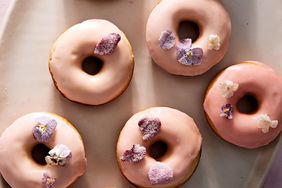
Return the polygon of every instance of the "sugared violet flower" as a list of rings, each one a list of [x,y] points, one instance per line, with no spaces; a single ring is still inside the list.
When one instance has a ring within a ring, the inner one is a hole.
[[[231,120],[229,119],[233,119],[233,113],[234,109],[232,105],[230,104],[226,104],[221,107],[221,111],[220,116],[222,117],[226,117],[224,118]]]
[[[171,182],[173,178],[173,170],[169,166],[164,163],[158,162],[154,162],[156,163],[152,164],[149,170],[148,175],[149,180],[152,185],[161,184],[165,184]]]
[[[51,177],[46,173],[44,173],[42,179],[42,183],[45,187],[46,188],[54,188],[54,185],[56,181],[56,178]]]
[[[102,38],[101,40],[96,46],[94,50],[94,54],[101,55],[101,56],[106,55],[111,55],[117,46],[121,39],[121,36],[117,33],[112,33]]]
[[[159,39],[160,45],[160,47],[164,50],[168,50],[175,46],[176,40],[176,38],[173,33],[169,30],[166,30],[162,32]]]
[[[146,148],[138,144],[134,144],[130,150],[126,150],[121,157],[121,160],[127,162],[135,163],[139,162],[143,160],[146,154]]]
[[[155,136],[160,132],[161,124],[161,122],[159,118],[142,118],[138,123],[138,125],[143,136],[143,140],[146,141],[150,140],[151,139]]]
[[[189,38],[180,41],[180,44],[178,44],[176,50],[177,50],[176,54],[177,60],[178,62],[184,65],[190,65],[188,66],[196,65],[200,65],[202,62],[203,52],[202,48],[192,48],[192,40]]]
[[[36,119],[35,120],[36,124],[33,128],[32,132],[34,137],[39,143],[48,142],[53,134],[57,125],[57,121],[51,118],[46,116],[43,116]]]

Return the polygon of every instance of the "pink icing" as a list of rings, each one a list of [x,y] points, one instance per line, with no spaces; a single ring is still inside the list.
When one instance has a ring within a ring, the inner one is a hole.
[[[92,105],[99,105],[110,101],[122,93],[127,87],[130,81],[133,71],[134,64],[133,59],[132,50],[128,40],[119,28],[110,22],[104,20],[92,19],[73,26],[66,31],[59,37],[55,43],[49,64],[49,68],[59,90],[70,100]],[[95,56],[94,51],[96,45],[100,42],[103,37],[107,36],[112,33],[116,33],[120,35],[121,39],[111,55],[96,56],[104,62],[102,69],[97,75],[90,75],[84,72],[81,67],[82,61],[89,56]]]
[[[202,74],[207,71],[221,60],[225,54],[228,48],[231,31],[231,25],[229,16],[221,4],[216,0],[163,0],[155,7],[148,20],[147,24],[146,39],[149,50],[154,62],[171,74],[191,76]],[[203,52],[203,56],[201,64],[196,66],[189,66],[180,64],[176,59],[176,51],[174,47],[167,51],[160,48],[160,43],[159,39],[162,32],[169,30],[173,32],[176,36],[176,43],[179,44],[179,39],[177,35],[178,25],[183,20],[189,20],[197,22],[200,28],[200,36],[193,44],[193,48],[202,48]],[[221,46],[219,50],[208,50],[208,39],[211,34],[218,35],[221,41]]]
[[[1,134],[0,141],[0,170],[2,175],[12,188],[18,188],[26,187],[31,188],[39,188],[43,187],[42,180],[43,174],[47,174],[51,177],[56,178],[55,187],[58,188],[63,188],[67,187],[80,176],[83,175],[86,169],[86,161],[83,143],[79,134],[66,120],[59,116],[54,114],[37,112],[25,115],[18,119]],[[53,119],[55,119],[58,123],[54,134],[48,143],[45,143],[47,147],[52,148],[58,144],[63,144],[69,147],[72,153],[72,157],[68,164],[64,166],[56,167],[49,165],[42,166],[36,163],[31,156],[31,150],[38,143],[32,133],[32,129],[36,124],[35,119],[41,116],[48,116]]]
[[[206,114],[214,127],[216,132],[225,140],[236,145],[247,148],[255,148],[266,145],[272,141],[281,132],[282,128],[280,124],[282,121],[281,111],[282,101],[282,80],[274,71],[274,70],[261,63],[248,61],[241,64],[231,66],[226,69],[217,77],[208,91],[204,103],[204,107]],[[250,93],[254,95],[258,101],[259,105],[259,109],[253,114],[246,114],[240,113],[236,107],[237,101],[246,94]],[[258,122],[255,118],[262,114],[268,114],[273,119],[279,122],[278,127],[273,129],[271,128],[268,133],[263,133],[261,129],[258,126]],[[229,80],[239,84],[239,87],[232,97],[228,99],[222,96],[218,84],[227,80]],[[222,105],[230,102],[234,108],[233,117],[232,121],[220,116],[220,109]]]
[[[140,112],[132,116],[125,125],[120,134],[117,145],[117,158],[120,159],[124,151],[132,147],[132,145],[137,143],[147,148],[148,149],[155,142],[161,140],[168,144],[168,152],[157,161],[148,154],[147,154],[143,160],[138,163],[126,163],[121,160],[118,160],[120,168],[125,177],[131,182],[141,187],[157,187],[160,185],[152,185],[150,180],[148,177],[148,173],[150,169],[156,162],[160,162],[170,167],[173,172],[173,179],[164,185],[168,187],[178,185],[188,178],[187,176],[192,167],[194,161],[199,154],[201,146],[202,138],[198,129],[192,118],[184,113],[174,109],[166,107],[154,107]],[[143,141],[143,136],[139,129],[138,122],[145,117],[148,118],[159,118],[162,124],[160,133],[148,141]]]

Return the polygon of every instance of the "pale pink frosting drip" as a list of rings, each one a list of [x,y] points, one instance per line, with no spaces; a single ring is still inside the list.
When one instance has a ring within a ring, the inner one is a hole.
[[[132,75],[134,65],[132,51],[130,44],[124,34],[112,23],[105,20],[92,19],[94,20],[88,20],[73,26],[66,31],[59,37],[54,46],[50,62],[50,70],[59,90],[68,98],[71,100],[86,104],[95,105],[106,103],[118,96],[125,90],[129,83]],[[97,43],[104,37],[112,33],[117,33],[121,35],[121,40],[112,54],[110,55],[99,56],[94,54],[94,50]],[[82,61],[88,56],[95,56],[104,61],[104,65],[99,73],[95,75],[90,75],[84,72],[81,67]]]
[[[213,126],[215,127],[217,133],[225,140],[236,145],[247,148],[255,148],[269,144],[274,139],[278,136],[282,129],[281,123],[282,121],[281,111],[282,101],[282,80],[274,71],[274,70],[261,63],[248,61],[241,64],[231,66],[224,70],[216,80],[212,83],[212,87],[208,91],[204,103],[204,109]],[[259,105],[258,111],[253,114],[242,114],[237,110],[236,105],[239,99],[249,93],[254,95],[258,101]],[[254,118],[262,114],[267,114],[274,120],[278,120],[279,123],[277,128],[270,128],[269,133],[263,133],[261,129],[258,125],[258,121]],[[232,97],[228,99],[222,96],[218,86],[220,82],[223,82],[229,80],[239,84],[239,87]],[[227,103],[232,104],[234,108],[233,119],[229,120],[220,116],[220,107]]]
[[[125,175],[128,180],[137,185],[143,187],[167,187],[174,186],[184,181],[192,167],[193,162],[199,154],[201,147],[202,137],[193,119],[184,113],[174,109],[166,107],[154,107],[138,113],[131,117],[127,122],[121,132],[119,138],[117,145],[117,156],[121,171]],[[120,158],[125,150],[131,148],[133,144],[139,144],[144,146],[148,149],[150,145],[159,140],[165,141],[168,145],[168,151],[159,161],[167,165],[173,169],[173,179],[170,183],[163,185],[151,185],[148,176],[149,168],[157,161],[147,154],[141,162],[135,163],[124,162],[120,160]],[[156,117],[160,119],[161,123],[161,129],[159,134],[149,141],[143,141],[141,132],[138,126],[138,122],[143,118],[156,118]]]
[[[171,74],[189,76],[200,75],[207,71],[221,60],[224,56],[228,48],[231,31],[231,24],[229,16],[222,5],[216,0],[162,0],[155,8],[152,12],[148,20],[147,25],[146,39],[149,50],[154,62]],[[171,30],[177,37],[176,41],[179,43],[179,39],[177,35],[178,25],[182,20],[189,20],[198,23],[200,30],[200,34],[198,39],[194,41],[192,47],[194,48],[198,47],[202,48],[204,53],[201,64],[196,66],[185,66],[176,61],[176,51],[174,47],[168,51],[166,51],[160,48],[159,38],[161,33],[167,30]],[[208,39],[210,34],[219,35],[221,42],[221,48],[217,51],[208,49]]]
[[[45,188],[42,184],[42,177],[45,172],[50,176],[56,178],[55,188],[66,188],[80,176],[83,175],[86,169],[86,161],[84,147],[83,143],[79,134],[66,120],[54,114],[37,112],[25,115],[18,119],[4,131],[0,138],[0,170],[2,175],[12,188],[21,188],[25,187],[30,188]],[[36,124],[34,119],[41,116],[47,116],[56,120],[58,123],[54,134],[46,145],[51,148],[58,144],[64,144],[72,151],[72,157],[66,166],[55,166],[47,165],[43,166],[38,164],[32,159],[31,152],[33,147],[39,143],[33,138],[32,129]]]

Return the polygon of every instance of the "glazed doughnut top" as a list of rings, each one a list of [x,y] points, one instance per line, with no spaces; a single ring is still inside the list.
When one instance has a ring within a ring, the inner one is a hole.
[[[211,84],[207,91],[204,103],[204,108],[210,124],[217,134],[225,140],[236,145],[247,148],[255,148],[269,144],[275,138],[279,135],[282,130],[281,121],[282,123],[282,79],[276,74],[274,70],[264,64],[257,62],[248,61],[231,66],[224,70]],[[244,113],[239,110],[237,105],[239,100],[247,95],[251,95],[257,100],[258,106],[255,111]]]
[[[134,60],[130,44],[123,32],[116,26],[109,21],[97,19],[88,20],[73,26],[63,33],[57,40],[54,45],[50,56],[49,65],[49,69],[56,86],[62,94],[71,100],[85,104],[96,105],[103,104],[110,101],[121,94],[127,87],[131,79],[134,66]],[[82,64],[85,59],[93,56],[103,60],[103,65],[101,69],[97,74],[93,75],[88,74],[82,70]]]
[[[166,107],[154,107],[140,112],[132,116],[121,131],[117,145],[117,155],[119,164],[122,172],[127,178],[131,182],[141,187],[169,187],[181,184],[193,173],[200,153],[202,138],[198,129],[192,118],[184,113],[174,109]],[[145,153],[149,151],[152,144],[160,140],[165,142],[168,146],[168,150],[161,158],[157,159],[153,158],[149,153]],[[136,151],[138,153],[132,159],[131,153]],[[164,169],[163,173],[160,172]]]
[[[86,171],[86,161],[84,148],[82,140],[79,134],[73,126],[68,121],[57,115],[43,112],[36,112],[20,117],[4,131],[0,138],[0,170],[2,175],[12,188],[21,188],[25,187],[30,188],[66,188],[74,181]],[[47,164],[42,165],[34,161],[31,153],[33,149],[37,144],[43,144],[49,148],[53,148],[45,158]]]
[[[221,61],[228,49],[231,32],[231,24],[229,16],[227,12],[218,0],[162,0],[153,10],[149,17],[147,24],[146,39],[148,48],[154,62],[168,72],[172,74],[188,76],[193,76],[202,74]],[[181,39],[178,35],[179,26],[182,21],[190,21],[196,23],[199,27],[199,37],[194,42],[191,38]]]

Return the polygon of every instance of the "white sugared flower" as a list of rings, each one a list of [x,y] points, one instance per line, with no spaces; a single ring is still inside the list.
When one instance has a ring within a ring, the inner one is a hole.
[[[208,49],[211,50],[219,50],[221,46],[221,44],[220,37],[217,35],[211,34],[210,36],[209,34],[208,41]]]
[[[278,120],[271,120],[271,118],[266,114],[262,114],[260,115],[255,118],[258,124],[257,124],[259,129],[260,127],[263,133],[265,133],[269,132],[270,127],[272,128],[276,128],[278,125]]]
[[[53,149],[48,152],[49,155],[45,157],[46,163],[50,165],[62,165],[60,166],[66,165],[71,157],[72,156],[71,151],[68,147],[62,144],[57,144]]]
[[[239,87],[239,84],[232,82],[234,81],[227,80],[223,82],[221,82],[219,83],[219,87],[220,91],[223,96],[223,97],[228,98],[232,97],[235,91],[237,91]]]

